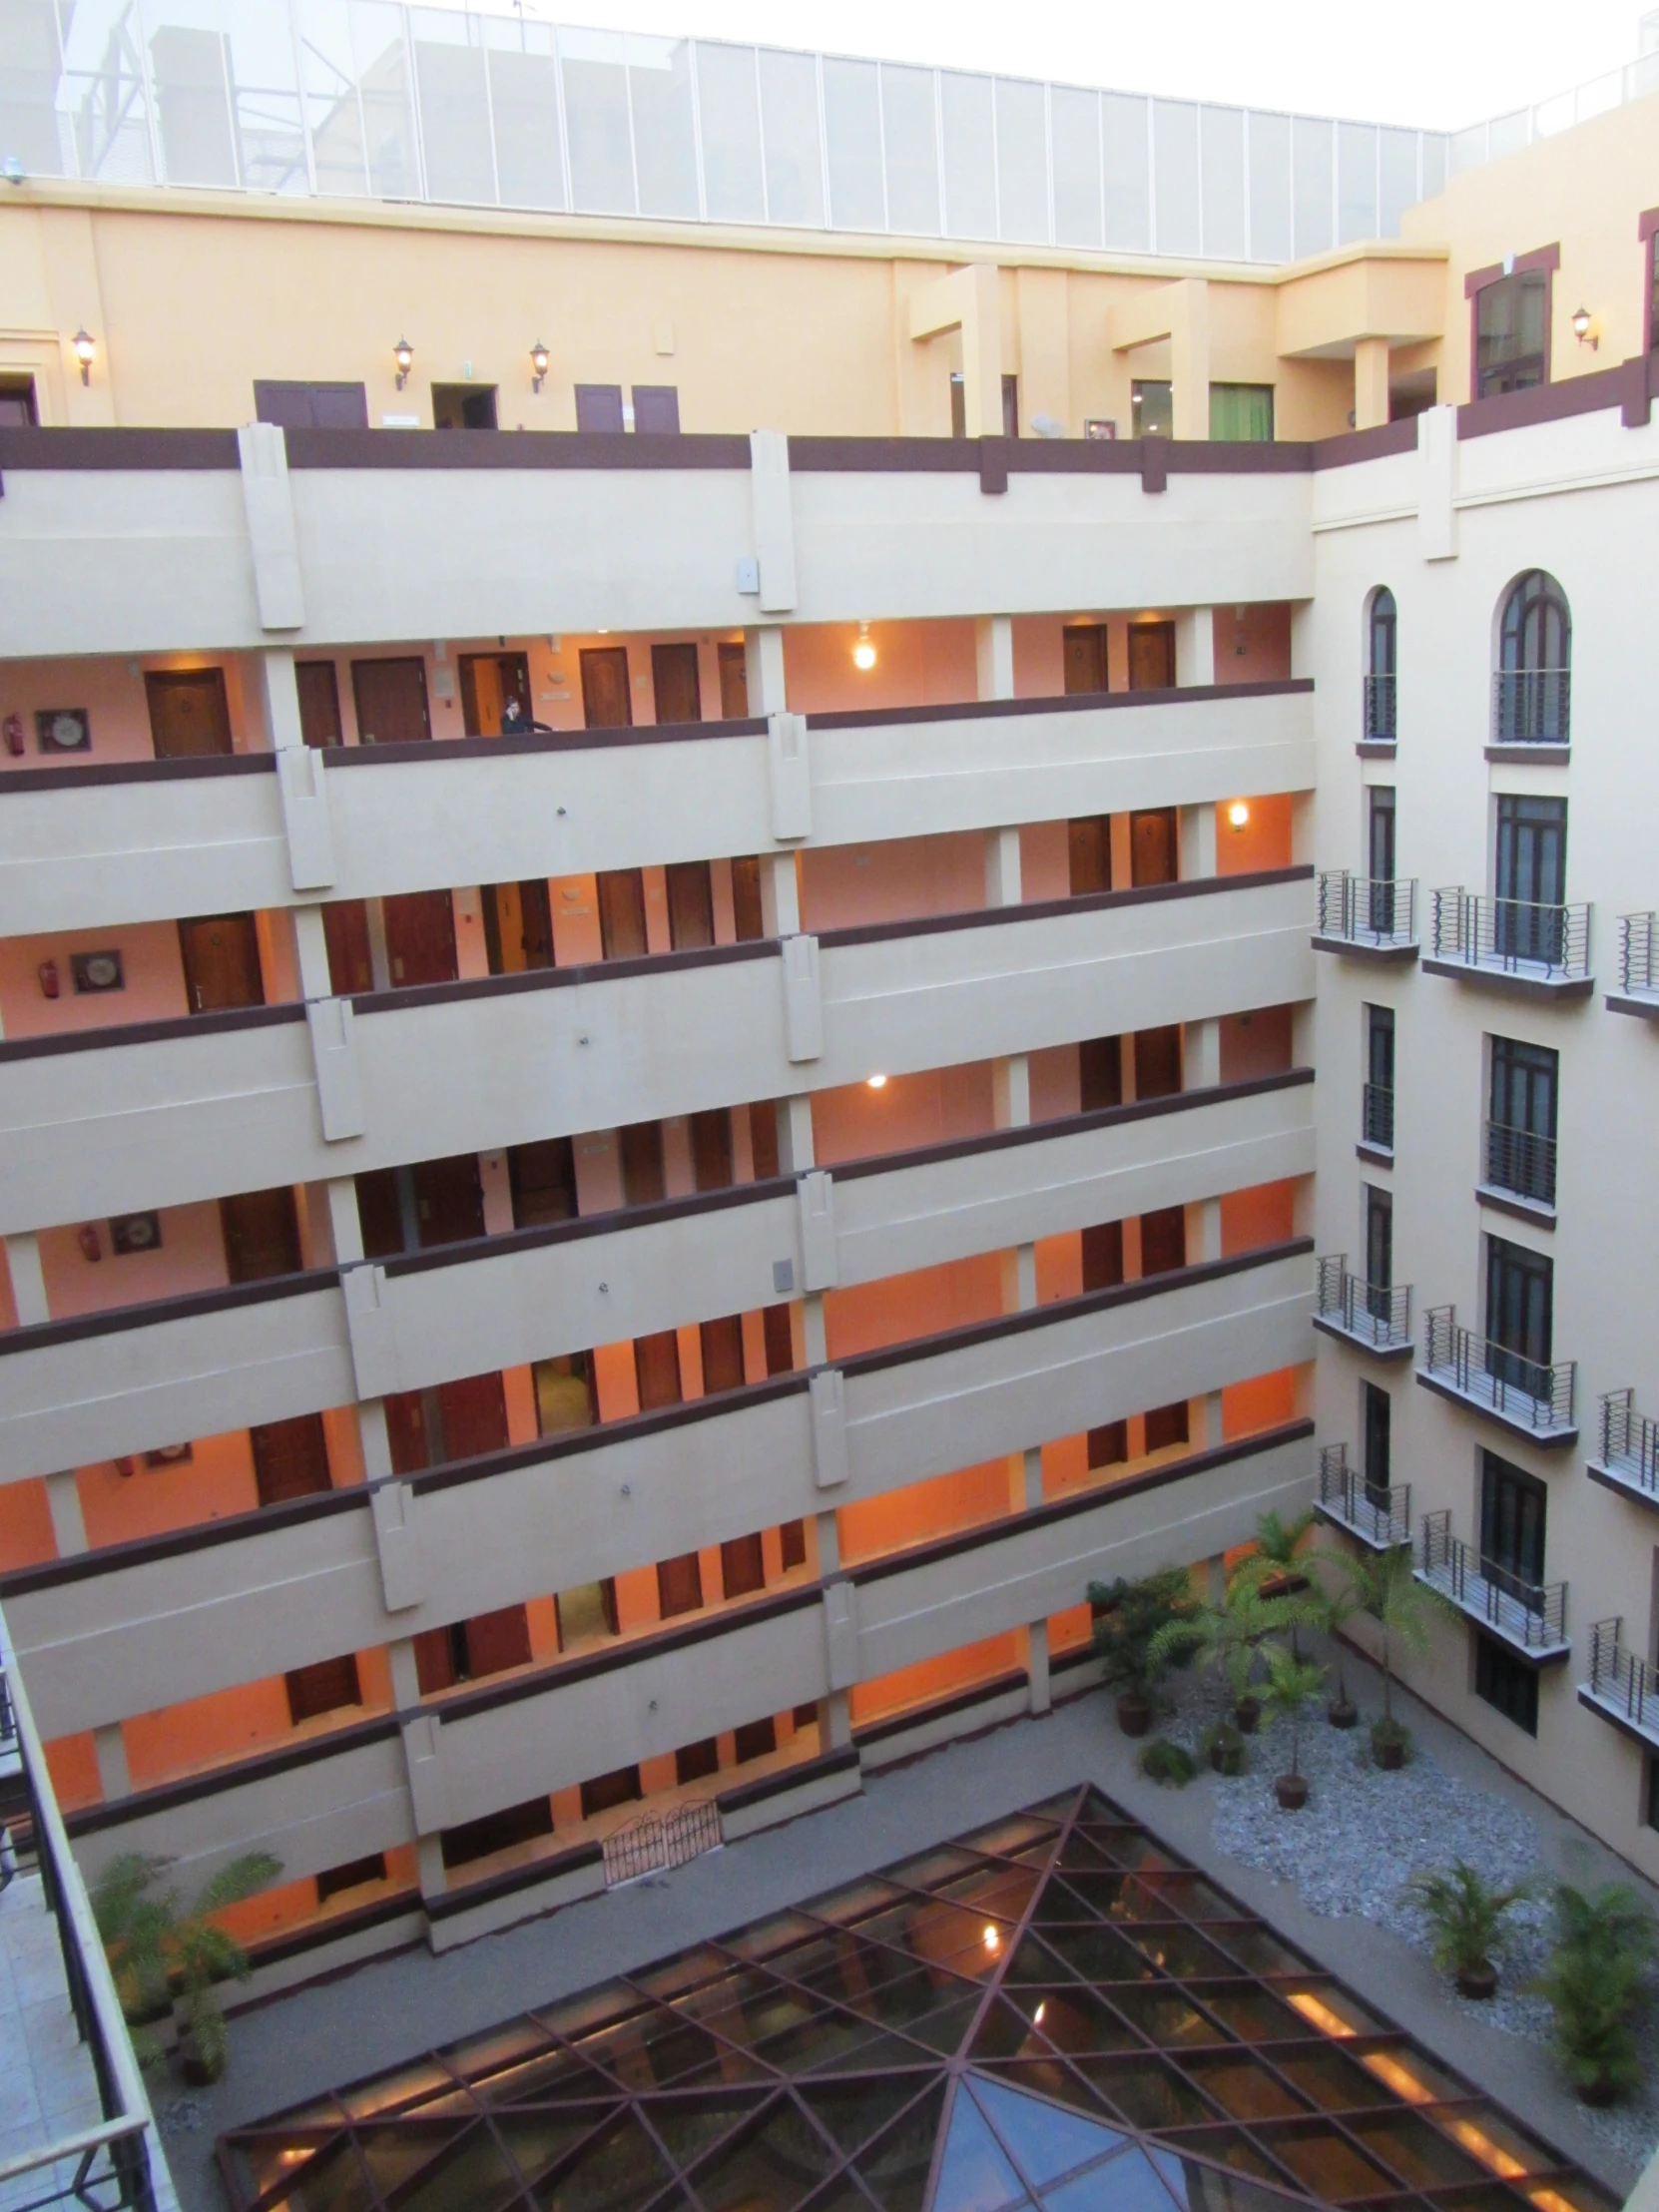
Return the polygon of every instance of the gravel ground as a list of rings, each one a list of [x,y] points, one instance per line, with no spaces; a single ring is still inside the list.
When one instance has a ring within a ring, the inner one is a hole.
[[[1304,1904],[1323,1916],[1355,1915],[1381,1925],[1425,1953],[1431,1945],[1406,1886],[1413,1872],[1446,1870],[1454,1858],[1464,1858],[1495,1886],[1534,1881],[1540,1894],[1514,1910],[1509,1939],[1498,1960],[1502,1977],[1497,1997],[1486,2003],[1462,1999],[1447,1982],[1447,2008],[1547,2046],[1551,2015],[1545,2001],[1524,1991],[1544,1962],[1548,1946],[1550,1878],[1532,1819],[1513,1804],[1452,1781],[1426,1752],[1415,1749],[1405,1769],[1385,1774],[1370,1759],[1370,1711],[1353,1731],[1332,1730],[1317,1706],[1302,1725],[1301,1769],[1313,1787],[1301,1814],[1283,1814],[1273,1793],[1274,1778],[1289,1769],[1289,1724],[1265,1714],[1243,1777],[1215,1779],[1214,1839],[1229,1857],[1295,1884]],[[1651,2074],[1642,2094],[1628,2105],[1582,2115],[1611,2152],[1641,2168],[1659,2146],[1659,2074]],[[1168,1686],[1176,1708],[1158,1732],[1194,1750],[1220,1708],[1213,1688],[1180,1674]]]

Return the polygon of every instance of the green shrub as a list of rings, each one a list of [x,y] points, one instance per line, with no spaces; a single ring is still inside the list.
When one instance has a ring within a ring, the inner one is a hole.
[[[1137,1767],[1142,1775],[1161,1787],[1184,1788],[1196,1777],[1197,1766],[1192,1754],[1181,1746],[1166,1739],[1157,1739],[1143,1748],[1137,1759]]]
[[[1648,1997],[1647,1970],[1659,1944],[1659,1931],[1635,1892],[1623,1883],[1608,1883],[1587,1894],[1563,1883],[1555,1891],[1555,1942],[1547,1965],[1532,1985],[1553,2007],[1555,2051],[1571,2084],[1584,2102],[1608,2105],[1640,2087],[1645,2077],[1644,2050],[1636,2032]]]
[[[1458,1858],[1447,1873],[1417,1872],[1408,1886],[1429,1928],[1433,1959],[1442,1972],[1457,1975],[1492,1965],[1508,1934],[1505,1923],[1513,1908],[1529,1895],[1529,1886],[1523,1883],[1503,1890],[1488,1884],[1476,1869]]]

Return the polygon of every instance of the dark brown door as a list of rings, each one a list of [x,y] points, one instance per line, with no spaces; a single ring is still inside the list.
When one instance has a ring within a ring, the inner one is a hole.
[[[645,435],[671,435],[680,433],[680,425],[677,386],[633,386],[634,432]]]
[[[508,1162],[516,1229],[529,1229],[576,1218],[577,1206],[573,1148],[570,1138],[558,1138],[510,1148]]]
[[[580,663],[585,723],[588,728],[631,727],[632,718],[628,660],[626,647],[585,649],[580,652]]]
[[[392,988],[454,981],[458,972],[452,897],[447,889],[387,896],[382,903],[389,975]]]
[[[230,1283],[240,1284],[298,1272],[302,1264],[295,1204],[292,1188],[280,1187],[273,1190],[241,1194],[220,1200],[221,1219]]]
[[[1133,885],[1139,887],[1176,881],[1179,875],[1177,811],[1172,808],[1133,813],[1131,817],[1130,833]]]
[[[602,941],[602,956],[607,960],[646,957],[648,950],[643,873],[638,869],[600,871],[596,877]]]
[[[621,435],[624,430],[622,385],[578,384],[574,387],[578,432]]]
[[[360,1171],[355,1178],[357,1209],[365,1259],[381,1259],[398,1255],[407,1249],[402,1205],[396,1169]]]
[[[764,911],[761,886],[759,856],[737,856],[731,861],[734,900],[735,935],[738,941],[758,941],[765,937]]]
[[[638,1800],[642,1795],[638,1766],[631,1766],[584,1782],[579,1786],[583,1819],[590,1819],[601,1813]]]
[[[714,945],[715,937],[711,869],[706,860],[671,864],[665,868],[672,944],[675,950],[705,948]]]
[[[464,1623],[418,1632],[413,1638],[418,1687],[423,1697],[448,1688],[466,1677]]]
[[[429,1442],[426,1414],[426,1393],[418,1391],[385,1394],[383,1400],[392,1468],[397,1475],[419,1471],[440,1460],[444,1454],[435,1442]]]
[[[418,656],[357,660],[351,663],[352,684],[360,744],[382,746],[427,741],[431,735],[424,664]]]
[[[695,723],[701,720],[701,705],[698,650],[694,643],[655,644],[652,648],[652,669],[656,723],[661,724]]]
[[[763,1538],[757,1533],[724,1542],[721,1546],[722,1579],[724,1595],[729,1601],[765,1588]]]
[[[206,1013],[264,1004],[263,980],[255,916],[251,912],[182,919],[178,926],[189,1010],[193,1013]]]
[[[1182,1033],[1179,1024],[1136,1033],[1134,1040],[1136,1098],[1140,1100],[1176,1095],[1182,1088]]]
[[[366,905],[360,899],[324,902],[322,912],[331,990],[337,995],[351,996],[369,993],[374,987]]]
[[[675,1754],[677,1784],[683,1786],[697,1780],[717,1775],[719,1770],[718,1743],[717,1739],[707,1739],[693,1745],[680,1747]]]
[[[471,654],[458,657],[465,734],[470,737],[501,735],[504,729],[528,729],[532,718],[532,699],[527,655],[521,652],[499,652],[491,654]]]
[[[502,1378],[497,1371],[461,1379],[440,1385],[438,1392],[443,1431],[443,1457],[448,1460],[467,1459],[506,1447],[509,1439]]]
[[[791,1308],[787,1305],[776,1305],[763,1308],[763,1325],[768,1377],[794,1372],[795,1360]]]
[[[658,1203],[667,1195],[662,1130],[659,1121],[623,1126],[619,1137],[624,1203],[630,1207]]]
[[[741,1316],[732,1316],[702,1323],[700,1331],[705,1394],[710,1394],[742,1387],[746,1381]]]
[[[642,1412],[681,1403],[683,1394],[677,1334],[671,1330],[637,1338],[634,1347],[639,1399]]]
[[[234,750],[223,670],[215,668],[188,671],[147,673],[145,678],[155,758],[178,759],[230,755]]]
[[[806,1564],[806,1542],[804,1522],[798,1519],[784,1523],[780,1529],[783,1567],[786,1571]]]
[[[469,1677],[478,1678],[530,1663],[531,1651],[526,1611],[521,1603],[471,1618],[465,1625]]]
[[[468,1864],[552,1834],[554,1826],[549,1801],[544,1797],[442,1831],[440,1839],[442,1861],[445,1869]]]
[[[1079,1045],[1080,1111],[1087,1112],[1118,1106],[1123,1102],[1121,1057],[1121,1038],[1114,1036],[1081,1041]]]
[[[730,1187],[734,1180],[731,1118],[729,1109],[712,1109],[692,1114],[689,1120],[695,1187],[700,1192]]]
[[[776,1101],[763,1100],[750,1103],[749,1112],[754,1177],[756,1181],[775,1179],[780,1175],[781,1159]]]
[[[360,1705],[362,1701],[356,1661],[352,1653],[317,1662],[287,1672],[284,1678],[291,1721],[293,1725],[340,1708]]]
[[[1176,1444],[1186,1444],[1189,1439],[1189,1409],[1186,1401],[1179,1401],[1173,1404],[1150,1410],[1145,1414],[1145,1432],[1146,1450],[1150,1452]]]
[[[416,1164],[411,1170],[418,1238],[422,1248],[456,1243],[485,1236],[482,1190],[477,1155],[465,1154]]]
[[[704,1602],[699,1556],[695,1552],[660,1562],[657,1568],[660,1614],[664,1620],[702,1608]]]
[[[549,887],[546,879],[537,878],[511,883],[483,887],[483,913],[488,964],[491,975],[554,967],[555,961]]]
[[[1065,693],[1072,696],[1106,692],[1108,687],[1107,629],[1104,624],[1067,625],[1063,630],[1063,664]]]
[[[269,1505],[330,1489],[331,1485],[323,1423],[320,1414],[308,1414],[249,1428],[260,1505]]]
[[[1073,896],[1109,891],[1112,887],[1109,817],[1073,819],[1068,825],[1069,889]]]
[[[1175,625],[1172,620],[1132,623],[1128,633],[1129,690],[1133,691],[1174,688],[1175,682]]]
[[[769,1755],[777,1750],[776,1725],[773,1717],[767,1716],[759,1720],[740,1726],[735,1732],[735,1757],[740,1764]]]
[[[1127,1423],[1121,1419],[1087,1430],[1087,1466],[1092,1469],[1126,1462],[1128,1457]]]
[[[342,745],[343,737],[336,669],[332,661],[296,662],[295,670],[302,741],[308,747],[323,749]]]
[[[1186,1265],[1184,1208],[1177,1206],[1141,1216],[1143,1278],[1181,1269]]]
[[[1123,1284],[1124,1278],[1122,1223],[1116,1221],[1084,1228],[1081,1235],[1082,1281],[1085,1294]]]
[[[723,642],[717,647],[721,690],[721,710],[723,719],[747,719],[749,713],[746,646],[736,642]]]

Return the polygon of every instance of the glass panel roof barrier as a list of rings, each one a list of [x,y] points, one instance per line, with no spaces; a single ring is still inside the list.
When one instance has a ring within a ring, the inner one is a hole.
[[[1385,2203],[1389,2212],[1614,2212],[1614,2201],[1547,2144],[1369,2006],[1091,1787],[1079,1788],[821,1898],[220,2138],[219,2161],[235,2212],[1280,2212]]]
[[[1396,237],[1403,208],[1442,189],[1451,141],[1443,134],[772,48],[559,26],[524,15],[375,0],[9,0],[7,50],[0,54],[0,157],[41,178],[776,227],[1266,264],[1360,239]],[[1503,141],[1508,123],[1482,128],[1481,148]]]

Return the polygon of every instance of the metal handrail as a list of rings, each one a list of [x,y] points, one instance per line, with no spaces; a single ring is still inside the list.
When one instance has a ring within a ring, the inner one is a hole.
[[[1659,1735],[1659,1670],[1622,1645],[1622,1619],[1614,1618],[1593,1624],[1591,1631],[1589,1688],[1592,1695],[1611,1707],[1616,1707],[1631,1724]]]
[[[1376,946],[1409,946],[1416,942],[1416,878],[1367,878],[1345,869],[1323,870],[1318,881],[1318,934],[1337,941]]]
[[[1583,980],[1589,977],[1590,903],[1556,905],[1471,893],[1457,885],[1433,891],[1432,936],[1434,957],[1477,968],[1563,980]]]
[[[1659,1422],[1635,1412],[1633,1388],[1606,1393],[1600,1398],[1599,1423],[1602,1463],[1634,1481],[1636,1486],[1659,1497]]]
[[[1556,1194],[1556,1139],[1535,1132],[1489,1121],[1485,1125],[1485,1181],[1488,1186],[1553,1207]]]
[[[1326,1512],[1355,1531],[1377,1548],[1397,1548],[1410,1543],[1410,1484],[1374,1487],[1348,1462],[1346,1442],[1321,1447],[1319,1469],[1319,1504]]]
[[[1420,1577],[1462,1610],[1526,1649],[1543,1650],[1565,1643],[1566,1583],[1530,1584],[1501,1563],[1481,1556],[1474,1548],[1451,1534],[1449,1509],[1423,1515],[1417,1569]]]
[[[1365,675],[1363,682],[1363,741],[1394,743],[1396,738],[1396,678],[1393,673]]]
[[[673,1869],[724,1844],[719,1804],[711,1799],[693,1799],[672,1807],[662,1813],[644,1815],[605,1836],[602,1846],[606,1887],[610,1888],[636,1880],[649,1873]]]
[[[1530,744],[1567,745],[1570,741],[1570,669],[1500,671],[1493,674],[1492,742],[1498,744]]]
[[[1485,1339],[1455,1323],[1455,1306],[1430,1309],[1425,1316],[1425,1372],[1481,1405],[1540,1430],[1570,1427],[1573,1419],[1576,1362],[1538,1363],[1494,1341]]]
[[[1626,993],[1653,992],[1659,987],[1655,979],[1655,956],[1656,940],[1659,936],[1659,913],[1650,910],[1620,917],[1620,978],[1622,991]]]
[[[1362,1119],[1364,1142],[1392,1151],[1394,1138],[1394,1092],[1392,1087],[1368,1083],[1363,1084]]]
[[[1360,1340],[1379,1349],[1395,1349],[1409,1343],[1411,1285],[1374,1285],[1348,1271],[1346,1254],[1324,1256],[1317,1260],[1318,1310],[1320,1317]]]

